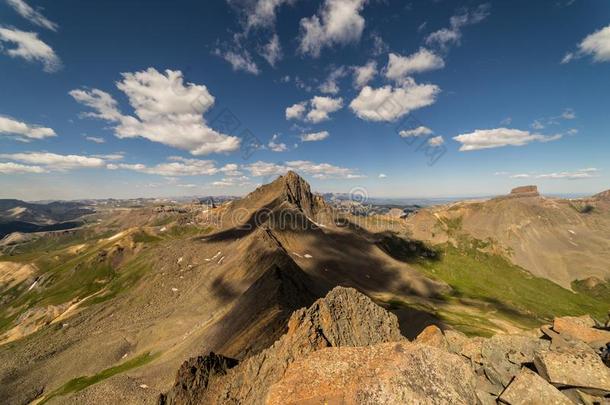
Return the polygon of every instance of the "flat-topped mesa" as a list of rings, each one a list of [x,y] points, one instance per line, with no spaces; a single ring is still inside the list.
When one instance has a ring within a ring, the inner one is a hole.
[[[510,193],[511,196],[539,196],[539,193],[536,185],[527,185],[527,186],[523,186],[517,187],[512,189]]]
[[[498,200],[529,197],[540,197],[537,186],[533,185],[523,186],[517,187],[512,189],[510,193],[505,195],[499,196],[494,199]]]

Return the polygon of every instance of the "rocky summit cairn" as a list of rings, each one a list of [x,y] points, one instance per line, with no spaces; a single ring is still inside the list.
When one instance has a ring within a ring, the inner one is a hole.
[[[290,319],[287,332],[269,348],[230,368],[226,358],[212,354],[203,358],[189,360],[182,367],[172,391],[161,397],[165,404],[266,404],[270,405],[323,404],[473,404],[486,405],[499,404],[601,404],[610,404],[610,368],[603,363],[610,343],[610,331],[587,316],[556,318],[553,325],[543,326],[540,330],[519,334],[469,338],[460,332],[429,326],[411,343],[399,333],[397,318],[354,289],[337,287],[324,298],[317,300],[312,306],[295,311]]]

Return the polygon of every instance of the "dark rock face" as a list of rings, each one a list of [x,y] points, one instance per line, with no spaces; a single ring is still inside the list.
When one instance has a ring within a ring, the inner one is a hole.
[[[228,370],[236,366],[239,361],[211,352],[207,355],[189,359],[182,364],[177,374],[175,383],[171,390],[166,394],[160,394],[158,405],[185,404],[192,404],[197,403],[197,399],[208,386],[210,379],[215,376],[225,375]]]
[[[296,173],[290,170],[286,175],[279,178],[276,181],[284,183],[284,195],[287,201],[294,205],[310,217],[314,217],[318,211],[324,208],[325,204],[323,199],[321,196],[315,195],[311,192],[310,185]]]

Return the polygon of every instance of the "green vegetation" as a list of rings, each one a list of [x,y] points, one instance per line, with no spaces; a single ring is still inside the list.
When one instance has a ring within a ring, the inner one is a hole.
[[[144,365],[158,357],[160,353],[153,354],[146,352],[125,362],[113,367],[104,370],[93,376],[85,376],[76,378],[69,381],[57,389],[53,391],[40,402],[40,405],[46,403],[52,398],[65,395],[71,393],[80,391],[90,386],[113,376]]]
[[[587,214],[592,213],[595,209],[595,207],[589,204],[572,202],[571,204],[570,202],[570,206],[578,212],[582,214]]]
[[[548,280],[535,277],[521,268],[512,264],[502,256],[486,253],[479,250],[486,246],[485,242],[474,240],[469,244],[460,243],[458,247],[448,244],[442,246],[442,260],[421,260],[415,265],[428,276],[444,281],[452,287],[453,291],[448,300],[454,299],[472,305],[477,305],[471,300],[476,300],[484,305],[488,304],[497,311],[497,315],[527,327],[550,321],[556,316],[589,314],[602,318],[608,309],[608,302],[580,293],[571,292]]]
[[[571,285],[573,290],[578,292],[582,294],[585,294],[601,301],[609,303],[608,306],[608,310],[610,310],[610,281],[604,282],[600,280],[590,280],[577,280],[573,281]]]

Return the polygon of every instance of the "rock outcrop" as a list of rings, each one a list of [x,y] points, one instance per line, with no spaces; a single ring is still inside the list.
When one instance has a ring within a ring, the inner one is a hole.
[[[498,335],[488,338],[472,337],[450,330],[443,331],[435,326],[427,327],[412,343],[400,335],[396,317],[375,304],[367,297],[350,288],[337,287],[306,309],[297,310],[289,320],[287,332],[269,348],[246,359],[233,368],[210,366],[210,359],[192,359],[184,364],[171,392],[161,398],[164,404],[338,404],[538,404],[610,404],[610,369],[603,362],[605,342],[601,345],[607,331],[597,328],[591,317],[572,317],[558,318],[539,332],[516,335]]]
[[[313,218],[321,210],[325,208],[325,203],[322,196],[311,193],[310,185],[294,171],[290,171],[285,175],[280,177],[275,181],[282,183],[284,188],[284,195],[287,201],[293,204],[307,215]]]

